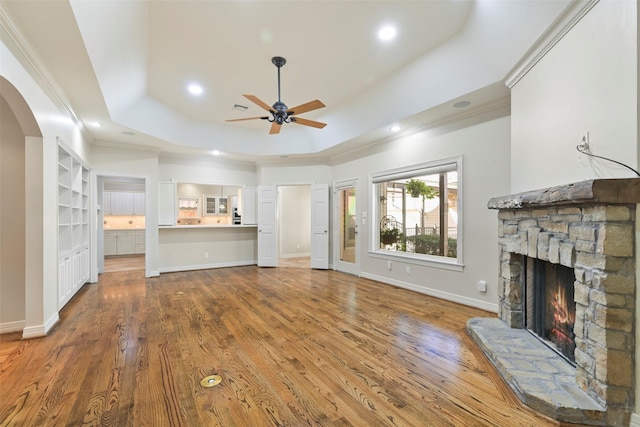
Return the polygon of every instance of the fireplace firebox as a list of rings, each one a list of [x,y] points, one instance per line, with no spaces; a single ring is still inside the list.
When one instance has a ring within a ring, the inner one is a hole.
[[[575,337],[574,330],[576,306],[574,299],[574,270],[558,264],[554,264],[535,258],[526,257],[525,294],[525,320],[526,328],[551,348],[575,366]]]

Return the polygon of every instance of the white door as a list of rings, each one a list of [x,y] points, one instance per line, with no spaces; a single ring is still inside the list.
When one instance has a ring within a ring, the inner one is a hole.
[[[357,197],[356,189],[357,185],[357,180],[335,184],[334,203],[336,213],[334,217],[335,229],[339,235],[334,236],[334,266],[336,270],[347,273],[356,275],[360,274],[358,262],[358,244]]]
[[[315,184],[311,186],[311,268],[320,269],[328,269],[329,265],[329,189],[328,184]]]
[[[277,186],[258,186],[258,266],[263,267],[276,267],[278,259],[276,215],[277,209]]]

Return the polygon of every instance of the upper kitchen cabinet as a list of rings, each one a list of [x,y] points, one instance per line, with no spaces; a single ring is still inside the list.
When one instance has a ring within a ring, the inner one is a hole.
[[[161,182],[159,185],[159,210],[158,225],[163,226],[173,226],[176,222],[176,187],[175,183],[169,182]]]
[[[121,191],[104,191],[103,196],[103,203],[104,215],[145,215],[145,193],[141,192]]]

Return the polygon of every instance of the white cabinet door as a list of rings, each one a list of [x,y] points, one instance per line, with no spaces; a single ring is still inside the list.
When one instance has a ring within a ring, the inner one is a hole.
[[[63,257],[59,259],[58,270],[58,308],[61,309],[65,302],[66,293],[66,289],[69,279],[69,273],[67,269],[67,265],[68,257]]]
[[[136,230],[135,233],[135,253],[138,254],[144,254],[145,252],[145,230]]]
[[[116,231],[104,231],[104,256],[114,255],[118,254],[117,253],[117,247],[116,243],[117,233]]]
[[[134,212],[134,193],[132,192],[122,192],[122,203],[120,215],[132,215]]]
[[[123,206],[123,202],[122,193],[113,191],[111,193],[110,191],[111,207],[111,214],[114,215],[120,215],[122,214]]]
[[[159,210],[158,225],[167,225],[171,226],[175,225],[176,217],[176,188],[174,183],[168,182],[159,183]]]
[[[103,202],[102,207],[103,215],[110,215],[112,214],[111,201],[111,192],[107,191],[103,191]]]
[[[277,203],[277,186],[258,186],[258,266],[265,267],[273,267],[277,266],[278,257],[277,242],[277,225],[276,221]]]
[[[117,254],[120,255],[134,254],[136,247],[136,240],[135,231],[119,231],[117,237]]]
[[[242,223],[248,225],[253,225],[257,224],[257,189],[254,187],[243,187],[242,192],[240,211]]]
[[[136,215],[145,215],[145,193],[137,192],[133,194],[133,214]]]

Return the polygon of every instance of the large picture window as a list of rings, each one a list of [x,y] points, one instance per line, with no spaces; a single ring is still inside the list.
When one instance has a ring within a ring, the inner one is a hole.
[[[461,261],[461,222],[460,189],[462,157],[424,164],[379,173],[372,176],[375,208],[377,215],[373,243],[374,251],[410,257],[416,259],[439,259],[449,262]]]

